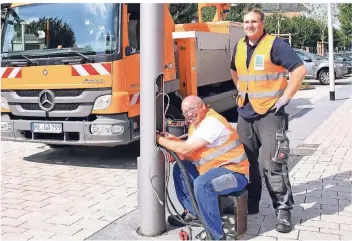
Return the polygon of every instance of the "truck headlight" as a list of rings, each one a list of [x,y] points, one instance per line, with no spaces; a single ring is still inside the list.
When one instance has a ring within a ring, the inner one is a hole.
[[[93,135],[119,135],[123,133],[124,132],[124,128],[123,125],[118,125],[100,124],[93,124],[90,126],[90,130]]]
[[[1,108],[8,109],[9,109],[8,103],[6,99],[3,97],[1,97]]]
[[[93,109],[94,110],[102,110],[108,108],[111,103],[111,97],[113,96],[109,95],[103,95],[105,96],[101,96],[97,98],[94,104]]]

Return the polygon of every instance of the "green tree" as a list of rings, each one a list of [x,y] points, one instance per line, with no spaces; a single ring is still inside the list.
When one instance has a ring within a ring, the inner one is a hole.
[[[319,40],[320,34],[320,29],[317,22],[314,19],[305,17],[306,16],[299,16],[292,18],[292,46],[296,48],[300,48],[302,49],[306,47],[315,47],[318,40]]]
[[[272,15],[265,17],[265,28],[268,33],[273,34],[277,34],[278,32],[282,34],[285,34],[292,33],[292,20],[289,18],[285,16],[280,13],[273,13]],[[278,27],[278,22],[280,23]]]
[[[229,11],[225,19],[226,21],[243,22],[243,15],[245,8],[250,7],[254,7],[261,8],[261,4],[257,3],[239,3],[230,7]],[[205,23],[206,22],[212,21],[215,15],[216,11],[216,7],[212,6],[210,6],[208,7],[203,8],[202,15],[202,19]]]
[[[179,24],[190,23],[195,19],[198,18],[198,11],[197,4],[195,3],[187,4],[189,3],[183,3],[179,4],[169,4],[169,9],[171,16],[172,16],[175,23],[175,24]]]
[[[334,33],[333,31],[334,39],[334,48],[338,48],[340,50],[345,50],[346,48],[348,49],[351,45],[351,37],[348,37],[343,30],[341,30],[334,28]]]
[[[350,3],[341,3],[339,4],[338,5],[339,12],[338,14],[338,18],[341,24],[341,28],[345,35],[350,37],[351,40],[352,36],[352,4]]]
[[[327,4],[317,4],[313,3],[315,4],[304,4],[308,9],[308,16],[314,19],[319,29],[320,37],[319,41],[327,41],[328,39],[328,24],[327,26],[328,18],[328,8]],[[333,22],[337,22],[337,17],[336,19],[337,14],[337,10],[336,3],[332,5]]]
[[[259,3],[238,3],[231,7],[227,16],[227,18],[226,20],[230,21],[239,22],[243,22],[243,14],[244,10],[248,7],[251,7],[262,8],[262,5]]]
[[[213,19],[216,13],[216,7],[214,6],[206,6],[208,7],[203,7],[202,10],[202,21],[205,22],[211,22]]]

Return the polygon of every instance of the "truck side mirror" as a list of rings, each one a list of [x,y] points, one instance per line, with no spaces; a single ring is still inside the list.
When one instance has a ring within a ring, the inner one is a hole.
[[[309,57],[304,57],[303,61],[304,60],[306,62],[312,62],[312,59]]]
[[[131,46],[126,46],[125,51],[126,56],[130,56],[133,52],[133,50]]]

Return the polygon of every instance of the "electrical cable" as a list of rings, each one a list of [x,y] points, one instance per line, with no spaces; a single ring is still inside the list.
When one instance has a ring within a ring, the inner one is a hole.
[[[167,203],[168,199],[177,216],[180,222],[186,225],[197,226],[203,226],[206,233],[206,240],[214,240],[210,232],[205,224],[203,217],[201,216],[197,202],[194,196],[193,188],[192,188],[188,173],[181,161],[178,157],[177,154],[165,148],[159,147],[161,146],[156,146],[156,150],[153,157],[153,160],[156,160],[155,156],[158,151],[160,151],[163,153],[168,164],[168,173],[165,187],[167,200],[166,201],[166,206],[170,214],[172,213]],[[194,222],[185,222],[177,211],[175,207],[170,198],[168,190],[168,185],[170,173],[170,163],[171,161],[169,156],[167,153],[171,155],[176,162],[180,169],[185,181],[186,187],[191,199],[192,205],[201,224]],[[151,164],[149,171],[149,179],[152,186],[155,194],[160,204],[163,205],[165,204],[160,200],[158,193],[152,183],[152,179],[150,177],[150,171],[152,166]],[[163,114],[163,118],[165,121],[165,116],[169,107],[170,99],[168,95],[164,93],[159,93],[156,98],[157,98],[161,95],[168,97],[168,102],[165,110]],[[191,230],[189,226],[190,232],[191,235]],[[182,135],[182,137],[184,136],[186,135]]]
[[[184,166],[182,162],[178,157],[177,154],[172,151],[166,149],[171,155],[174,159],[179,167],[184,178],[187,190],[191,199],[192,205],[196,213],[196,215],[203,226],[204,229],[206,233],[206,239],[208,240],[212,240],[214,239],[211,234],[209,230],[205,224],[205,222],[201,214],[200,213],[198,205],[196,200],[194,196],[193,188],[192,188],[188,173]]]
[[[162,205],[164,205],[164,204],[161,200],[157,192],[155,187],[153,186],[152,179],[150,176],[150,172],[152,168],[152,166],[151,164],[149,171],[149,180],[153,189],[154,192],[157,198],[159,203]],[[166,114],[170,104],[170,98],[167,94],[163,93],[159,93],[156,97],[156,99],[160,96],[166,96],[168,100],[167,105],[163,114],[163,119],[165,119]],[[153,156],[153,159],[155,162],[156,158],[156,154],[161,150],[159,146],[156,146],[156,148],[155,152]],[[167,154],[166,156],[164,151],[163,153],[166,159],[168,155]],[[168,160],[168,164],[170,162],[169,158]]]

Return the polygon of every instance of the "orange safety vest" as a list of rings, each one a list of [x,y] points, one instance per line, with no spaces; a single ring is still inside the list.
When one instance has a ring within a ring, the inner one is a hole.
[[[222,116],[212,109],[209,109],[204,119],[208,117],[214,117],[227,127],[231,132],[231,134],[227,142],[219,146],[215,147],[203,147],[190,154],[198,170],[200,175],[208,171],[209,169],[219,167],[221,166],[230,170],[247,175],[249,175],[249,164],[248,159],[245,153],[243,145],[239,138],[238,134],[228,121]],[[191,124],[189,127],[188,135],[191,136],[196,128]]]
[[[273,43],[276,37],[268,34],[266,34],[258,44],[252,55],[248,69],[246,65],[247,53],[247,45],[244,38],[240,39],[237,45],[235,60],[236,71],[238,78],[238,82],[237,86],[238,88],[237,105],[240,107],[244,107],[245,95],[248,94],[248,98],[252,106],[256,113],[261,114],[267,113],[270,109],[283,94],[287,86],[286,69],[271,62],[271,51]]]

